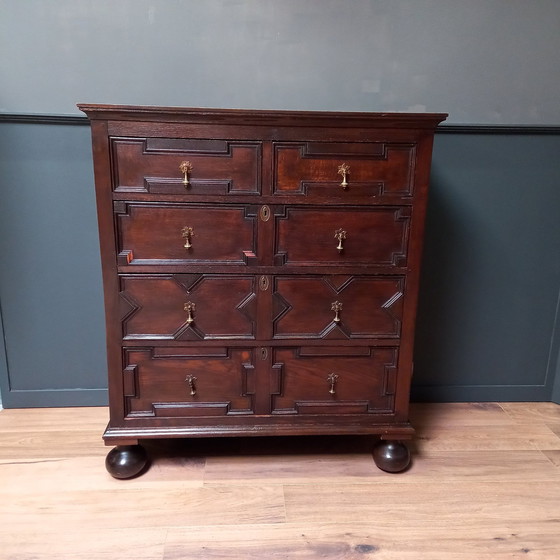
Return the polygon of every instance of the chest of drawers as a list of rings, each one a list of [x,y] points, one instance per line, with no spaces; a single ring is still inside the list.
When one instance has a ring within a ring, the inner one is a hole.
[[[110,417],[104,440],[114,447],[105,462],[111,475],[123,479],[140,473],[148,459],[140,443],[146,438],[342,434],[370,434],[377,436],[372,455],[379,467],[392,473],[407,468],[410,457],[405,442],[414,435],[408,417],[414,330],[422,243],[434,127],[447,115],[258,111],[141,107],[79,104],[91,123],[106,314]]]

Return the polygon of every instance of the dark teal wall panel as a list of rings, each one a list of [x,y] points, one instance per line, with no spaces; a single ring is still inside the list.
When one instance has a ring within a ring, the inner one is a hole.
[[[8,373],[7,364],[6,349],[4,337],[4,332],[2,320],[2,311],[0,305],[0,407],[3,407],[2,400],[2,393],[7,393],[8,391],[7,380],[8,382]],[[2,262],[0,261],[0,267]]]
[[[415,364],[415,397],[429,400],[451,399],[470,400],[549,400],[552,389],[558,352],[558,341],[554,330],[560,280],[560,167],[557,162],[560,148],[560,136],[525,135],[439,134],[435,144],[417,336]]]
[[[106,401],[103,306],[94,196],[89,126],[77,126],[1,123],[0,128],[0,170],[1,190],[0,223],[0,298],[7,358],[8,376],[1,386],[4,407],[48,405],[100,404]]]
[[[556,162],[560,147],[560,133],[540,135],[526,133],[488,134],[456,129],[436,135],[418,324],[413,395],[417,400],[549,400],[560,384],[556,375],[560,346],[557,307],[560,284],[560,169]],[[6,407],[96,405],[106,403],[106,378],[103,306],[92,170],[89,126],[52,121],[42,124],[3,121],[0,125],[0,301],[5,342],[0,349],[0,378],[3,403]]]

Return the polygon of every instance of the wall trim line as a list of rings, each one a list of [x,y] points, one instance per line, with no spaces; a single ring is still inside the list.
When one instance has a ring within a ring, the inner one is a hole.
[[[560,134],[560,125],[492,125],[470,124],[444,124],[437,127],[436,133],[441,134],[490,134],[535,135],[556,135]],[[89,120],[86,116],[76,115],[52,114],[12,113],[0,113],[0,122],[27,124],[78,125],[89,125]]]
[[[556,135],[560,134],[560,126],[534,125],[480,125],[472,124],[452,125],[441,125],[436,128],[436,133],[451,134],[484,134],[488,135],[492,134],[499,135]]]
[[[9,123],[30,124],[43,124],[66,125],[88,125],[89,121],[87,117],[78,115],[30,114],[8,113],[0,113],[0,123],[5,122]]]

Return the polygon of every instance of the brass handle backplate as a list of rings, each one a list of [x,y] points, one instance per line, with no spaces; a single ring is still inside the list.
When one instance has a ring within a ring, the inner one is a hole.
[[[189,301],[189,302],[185,303],[184,306],[184,311],[186,311],[188,315],[186,321],[187,325],[193,324],[194,320],[193,314],[194,312],[196,307],[194,303]]]
[[[335,387],[338,380],[338,375],[332,373],[328,375],[327,380],[327,381],[330,385],[329,393],[332,395],[336,395],[336,391]]]
[[[342,252],[344,248],[343,245],[343,241],[344,239],[345,241],[347,232],[341,228],[340,228],[335,231],[335,233],[334,237],[338,240],[337,251]]]
[[[333,322],[338,323],[340,322],[340,311],[342,310],[343,306],[344,305],[340,302],[336,301],[331,304],[331,310],[335,312],[335,317],[333,318]]]
[[[190,389],[190,395],[195,397],[196,393],[196,387],[195,382],[198,380],[195,376],[188,374],[185,380],[188,384]]]
[[[189,161],[184,161],[180,163],[179,169],[184,176],[183,179],[183,184],[185,188],[189,186],[190,185],[189,178],[189,174],[192,170],[193,167],[191,162]]]
[[[185,240],[184,248],[189,249],[193,246],[191,242],[192,238],[194,235],[194,231],[192,227],[185,226],[182,230],[182,237],[186,239]]]
[[[345,162],[338,167],[338,174],[343,176],[342,177],[342,181],[340,185],[343,189],[347,189],[348,188],[347,175],[349,174],[350,168]]]

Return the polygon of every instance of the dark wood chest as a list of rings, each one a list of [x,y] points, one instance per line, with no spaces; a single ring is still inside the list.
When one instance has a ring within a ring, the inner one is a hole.
[[[118,446],[108,454],[107,467],[113,476],[124,478],[137,474],[147,460],[140,444],[142,439],[179,437],[340,434],[370,434],[378,436],[373,458],[383,470],[396,471],[407,468],[409,456],[405,441],[413,436],[408,410],[419,274],[434,127],[447,115],[259,111],[80,105],[91,121],[106,314],[110,407],[110,421],[104,436],[106,444]]]

